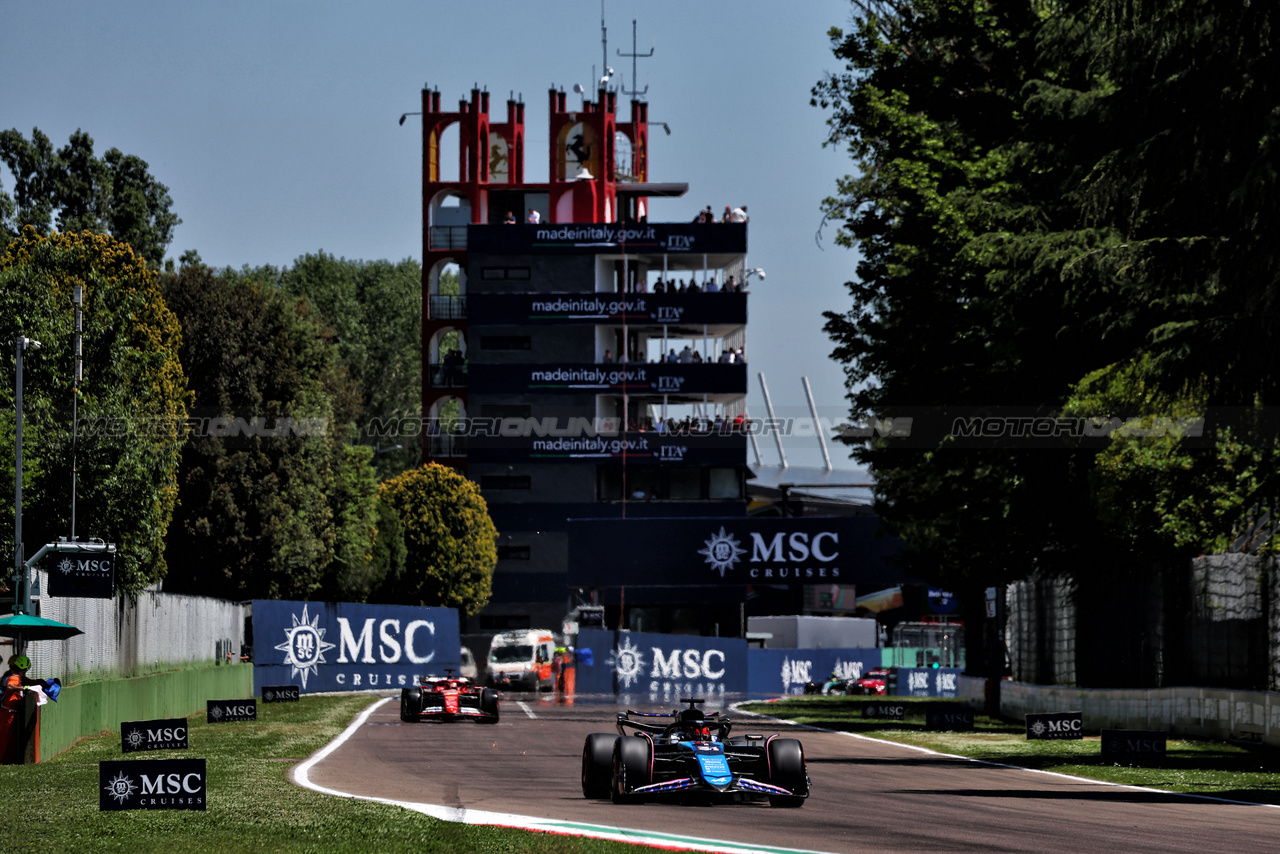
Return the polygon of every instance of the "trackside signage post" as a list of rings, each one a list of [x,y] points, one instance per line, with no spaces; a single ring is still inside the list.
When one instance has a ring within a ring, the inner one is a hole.
[[[931,703],[926,706],[925,713],[926,730],[935,731],[972,731],[974,727],[974,713],[972,709],[960,703]]]
[[[206,759],[178,759],[108,760],[99,763],[99,811],[142,810],[207,810],[207,788]]]
[[[121,723],[122,752],[126,754],[142,751],[188,749],[188,732],[186,719],[182,718],[142,721],[129,721]]]
[[[254,683],[258,696],[267,687],[297,685],[301,693],[403,688],[412,684],[417,675],[443,675],[446,669],[460,669],[459,613],[453,608],[263,600],[253,601],[253,627],[255,646]]]
[[[1161,731],[1102,729],[1101,734],[1101,754],[1103,759],[1118,763],[1132,763],[1136,764],[1161,761],[1166,757],[1167,733]]]
[[[1026,723],[1027,740],[1056,740],[1083,739],[1084,735],[1082,711],[1069,712],[1026,714]]]
[[[298,685],[284,685],[282,686],[264,686],[261,690],[261,695],[263,703],[298,702],[300,698],[300,690]]]
[[[861,704],[861,713],[863,718],[881,718],[897,720],[903,720],[905,716],[905,704],[901,702],[887,701],[874,701]]]
[[[216,700],[207,700],[207,723],[221,723],[251,721],[257,721],[257,702],[255,698],[248,698],[244,699]]]
[[[852,680],[860,679],[867,671],[880,667],[882,651],[878,648],[860,649],[769,649],[749,648],[747,652],[748,672],[748,691],[751,696],[776,696],[780,694],[803,694],[805,684],[811,682],[822,684],[833,672],[839,679]]]

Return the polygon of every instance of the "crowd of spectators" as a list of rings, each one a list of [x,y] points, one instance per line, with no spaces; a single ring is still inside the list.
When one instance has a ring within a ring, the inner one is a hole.
[[[722,223],[745,223],[749,221],[746,204],[735,208],[728,205],[725,206],[723,214],[717,219],[710,204],[704,209],[699,212],[692,222],[699,224]]]
[[[734,276],[730,275],[722,287],[714,277],[709,277],[700,285],[692,276],[687,283],[683,280],[669,279],[664,281],[660,279],[653,285],[653,293],[658,294],[666,293],[671,294],[698,293],[734,293],[743,292],[741,285]],[[644,283],[640,282],[638,286],[642,293],[645,288]]]

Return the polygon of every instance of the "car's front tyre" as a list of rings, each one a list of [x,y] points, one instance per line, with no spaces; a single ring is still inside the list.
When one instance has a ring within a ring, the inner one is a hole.
[[[638,798],[632,794],[634,789],[650,783],[652,748],[647,739],[637,736],[623,736],[616,739],[613,754],[613,781],[611,797],[614,804],[637,802]]]
[[[618,736],[608,733],[592,733],[587,736],[583,747],[581,780],[583,796],[589,799],[604,799],[610,797],[613,768],[614,743],[618,740]]]
[[[806,773],[802,746],[800,740],[789,738],[777,738],[770,741],[767,748],[770,772],[769,782],[792,792],[790,796],[772,795],[768,798],[772,807],[794,808],[802,806],[808,793],[808,778]]]

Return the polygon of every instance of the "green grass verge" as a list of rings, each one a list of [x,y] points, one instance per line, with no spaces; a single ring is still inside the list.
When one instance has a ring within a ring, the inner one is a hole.
[[[1101,757],[1100,738],[1095,732],[1081,740],[1027,741],[1025,724],[976,713],[974,732],[930,732],[925,729],[923,706],[930,701],[895,697],[907,704],[906,719],[902,722],[862,718],[861,708],[870,698],[812,696],[791,698],[773,702],[745,704],[740,708],[812,726],[928,748],[939,752],[1104,781],[1266,804],[1280,804],[1280,750],[1270,746],[1168,738],[1166,759],[1158,765],[1137,766],[1112,764]]]
[[[446,822],[393,806],[323,795],[296,787],[287,778],[290,768],[335,738],[372,699],[367,695],[304,697],[296,704],[260,704],[258,722],[209,725],[202,714],[189,718],[189,741],[199,749],[150,754],[160,758],[205,757],[210,778],[208,811],[98,811],[98,761],[123,758],[119,734],[88,739],[49,761],[31,766],[0,766],[0,803],[4,804],[5,851],[180,852],[200,851],[215,854],[241,852],[314,852],[318,854],[384,852],[403,854],[525,852],[532,854],[636,854],[660,849],[607,841]]]

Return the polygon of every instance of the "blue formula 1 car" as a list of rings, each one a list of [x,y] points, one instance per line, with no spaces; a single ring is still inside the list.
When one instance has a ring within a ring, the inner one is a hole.
[[[689,708],[675,710],[669,714],[628,711],[617,716],[618,735],[597,732],[587,736],[582,755],[582,788],[585,798],[611,798],[615,804],[662,798],[735,802],[765,799],[774,807],[801,807],[810,792],[802,745],[798,739],[756,735],[730,736],[732,722],[716,713],[706,714],[698,707],[704,700],[681,699]],[[645,720],[662,717],[662,722]]]

